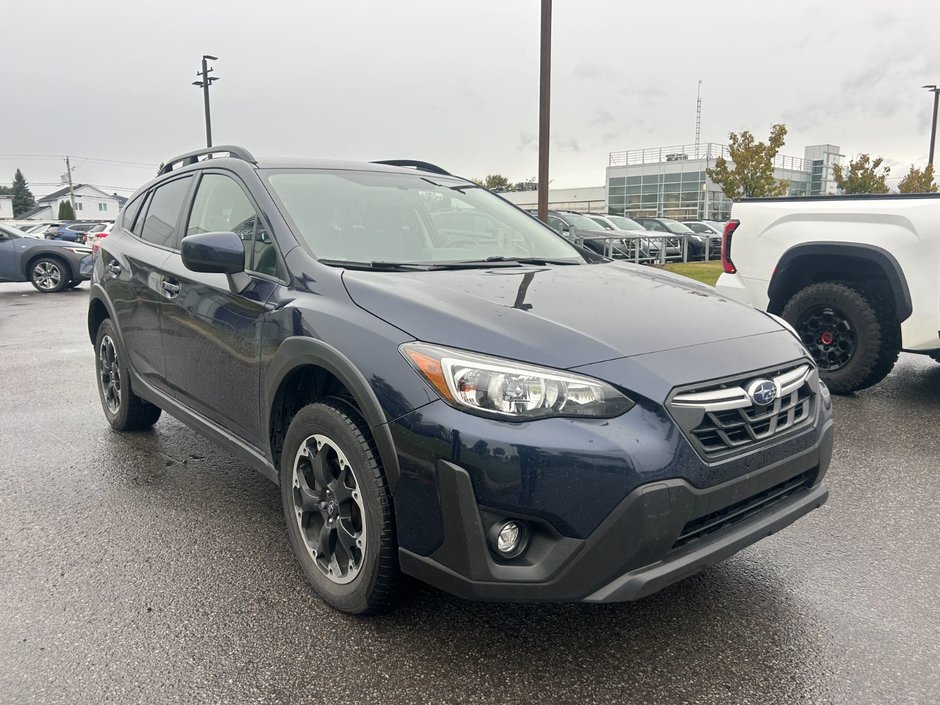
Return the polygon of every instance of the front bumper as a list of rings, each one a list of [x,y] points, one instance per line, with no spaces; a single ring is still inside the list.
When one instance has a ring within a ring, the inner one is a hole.
[[[463,598],[505,601],[574,601],[615,602],[639,599],[719,561],[795,521],[827,501],[828,489],[822,481],[832,454],[832,422],[826,414],[808,434],[816,441],[805,449],[730,480],[700,490],[684,479],[666,479],[645,483],[632,490],[586,538],[562,535],[540,518],[480,506],[469,473],[454,462],[437,460],[436,477],[443,527],[441,544],[427,556],[402,548],[399,555],[403,571]],[[522,560],[501,563],[492,556],[485,539],[488,525],[504,516],[531,520],[533,539]]]

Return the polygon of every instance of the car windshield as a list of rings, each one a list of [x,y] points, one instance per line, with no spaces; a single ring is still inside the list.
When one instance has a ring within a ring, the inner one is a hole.
[[[661,221],[669,232],[676,234],[685,233],[692,233],[692,230],[683,224],[677,221],[669,219],[661,219]]]
[[[588,217],[579,214],[565,213],[560,216],[571,227],[581,230],[601,230],[604,229]]]
[[[607,216],[607,219],[620,229],[623,230],[645,230],[642,225],[631,219],[623,216]]]
[[[317,258],[339,262],[398,264],[428,264],[523,259],[560,260],[571,263],[581,263],[585,261],[574,247],[550,229],[486,190],[461,180],[435,175],[358,171],[296,170],[268,171],[266,178],[297,231]]]

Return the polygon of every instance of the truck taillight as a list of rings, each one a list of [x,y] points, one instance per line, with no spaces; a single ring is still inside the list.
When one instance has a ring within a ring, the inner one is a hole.
[[[733,234],[740,223],[738,220],[730,220],[725,226],[722,239],[721,260],[724,273],[734,274],[737,271],[731,259],[731,252],[732,238]]]

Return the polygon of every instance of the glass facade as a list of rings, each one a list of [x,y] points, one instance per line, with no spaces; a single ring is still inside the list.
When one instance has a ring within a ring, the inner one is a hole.
[[[695,170],[673,170],[663,173],[609,178],[608,185],[608,204],[611,213],[633,216],[656,216],[684,220],[705,218],[706,199],[708,199],[708,216],[713,217],[720,211],[725,210],[723,196],[711,186],[707,192],[705,188],[706,178],[705,170],[698,170],[699,163],[683,164]]]
[[[628,216],[665,217],[680,220],[704,219],[725,220],[730,217],[732,203],[715,184],[706,179],[706,168],[714,166],[717,156],[729,157],[726,146],[710,143],[698,145],[685,145],[610,153],[607,185],[609,212]],[[831,163],[837,163],[839,158],[838,148],[831,145],[821,145],[806,148],[806,159],[778,155],[774,160],[774,177],[789,181],[789,196],[814,195],[827,192]]]

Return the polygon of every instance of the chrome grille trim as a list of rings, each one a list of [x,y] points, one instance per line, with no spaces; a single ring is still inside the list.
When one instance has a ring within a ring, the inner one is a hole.
[[[706,460],[723,459],[739,454],[773,441],[777,438],[810,426],[816,417],[816,405],[818,397],[818,379],[815,367],[806,360],[798,360],[786,365],[676,389],[667,401],[667,407],[671,415],[698,453]],[[770,380],[777,392],[776,398],[767,405],[756,404],[747,391],[758,382]]]
[[[701,392],[681,393],[672,398],[672,405],[679,407],[702,409],[705,413],[750,407],[753,403],[743,386],[724,387]],[[770,378],[777,390],[777,400],[791,394],[802,386],[811,373],[811,367],[807,365],[801,365],[794,369]]]

